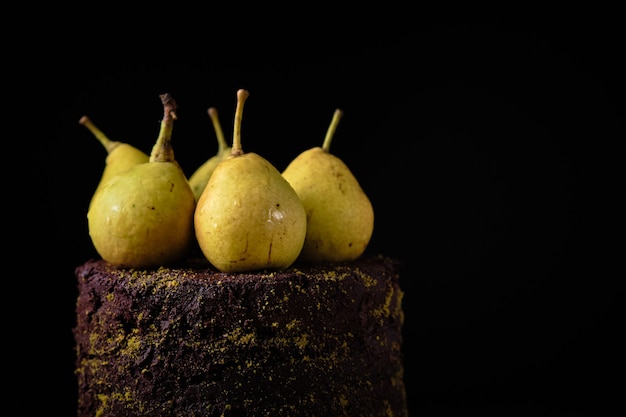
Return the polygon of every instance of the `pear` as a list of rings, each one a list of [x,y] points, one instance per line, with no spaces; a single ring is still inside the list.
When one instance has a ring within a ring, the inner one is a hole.
[[[107,153],[105,164],[102,174],[94,193],[95,195],[109,179],[118,174],[126,171],[133,166],[142,163],[148,162],[149,156],[144,152],[129,144],[124,142],[111,140],[94,124],[88,116],[85,115],[80,118],[79,123],[87,128],[104,147]]]
[[[194,219],[196,238],[202,252],[213,266],[223,272],[240,272],[260,270],[280,270],[288,268],[298,258],[306,233],[306,216],[303,205],[295,191],[271,163],[256,153],[244,153],[241,144],[241,123],[244,104],[249,94],[247,90],[241,89],[237,91],[237,101],[231,154],[217,165],[197,202]]]
[[[217,139],[218,145],[218,150],[216,154],[212,156],[196,169],[189,178],[189,181],[197,200],[205,187],[216,166],[225,158],[231,154],[231,148],[227,143],[225,139],[216,108],[212,107],[207,110],[213,124]]]
[[[151,268],[173,264],[187,256],[195,241],[193,226],[193,215],[195,208],[195,198],[187,179],[176,159],[171,144],[172,131],[175,118],[176,103],[168,93],[160,96],[164,109],[164,116],[161,122],[159,134],[148,161],[134,166],[110,179],[94,197],[87,214],[89,234],[96,250],[103,259],[114,265],[131,268]]]
[[[302,201],[307,214],[307,231],[305,241],[299,259],[306,262],[321,263],[327,262],[334,263],[356,260],[366,249],[373,233],[374,223],[374,211],[370,200],[349,168],[341,159],[329,152],[330,145],[338,124],[343,114],[342,109],[336,109],[326,134],[322,147],[314,147],[303,152],[291,161],[282,173],[283,177],[289,182]]]

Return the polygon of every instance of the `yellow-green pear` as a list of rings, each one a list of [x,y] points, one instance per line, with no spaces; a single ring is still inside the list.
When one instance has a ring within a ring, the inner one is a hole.
[[[244,153],[241,144],[241,123],[244,104],[249,92],[240,88],[237,93],[237,101],[231,154],[217,165],[197,203],[194,219],[196,238],[201,250],[212,265],[222,272],[240,272],[260,270],[280,270],[288,268],[297,259],[303,244],[306,232],[306,215],[301,201],[295,191],[271,163],[256,153]]]
[[[118,174],[126,171],[133,166],[142,163],[148,162],[149,158],[147,154],[135,147],[125,142],[111,140],[92,122],[90,118],[85,115],[80,118],[79,123],[87,128],[104,147],[107,153],[105,164],[102,174],[94,193],[95,195],[109,179]]]
[[[193,216],[195,208],[195,198],[187,179],[175,158],[171,142],[172,131],[176,113],[176,103],[168,93],[160,96],[164,109],[164,116],[161,122],[158,138],[151,152],[148,162],[136,165],[110,179],[94,197],[87,214],[89,234],[96,250],[103,259],[117,266],[133,268],[154,268],[173,264],[187,256],[194,243]]]
[[[334,114],[326,134],[322,147],[315,147],[304,151],[288,164],[282,174],[299,196],[307,212],[307,232],[300,259],[306,262],[320,263],[327,262],[333,263],[355,260],[366,250],[372,235],[374,226],[374,211],[370,200],[349,168],[342,160],[329,152],[331,141],[343,112],[338,108]]]
[[[196,169],[189,178],[189,182],[196,197],[198,199],[205,187],[216,166],[225,158],[231,154],[231,148],[227,143],[221,126],[216,108],[212,107],[207,110],[213,124],[217,139],[218,145],[218,149],[216,154],[212,156]]]

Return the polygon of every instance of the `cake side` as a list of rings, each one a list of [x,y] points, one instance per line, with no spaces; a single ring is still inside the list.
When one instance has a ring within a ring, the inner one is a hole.
[[[399,285],[399,262],[382,256],[375,256],[336,266],[296,266],[284,271],[232,274],[217,272],[206,262],[197,261],[176,267],[142,271],[116,268],[100,260],[92,260],[76,268],[79,293],[76,306],[77,322],[74,332],[77,352],[76,369],[79,393],[78,416],[160,415],[185,416],[407,416],[402,349],[403,293]]]

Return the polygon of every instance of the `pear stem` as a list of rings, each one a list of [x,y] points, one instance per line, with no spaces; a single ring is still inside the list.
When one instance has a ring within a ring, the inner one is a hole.
[[[243,154],[241,142],[241,127],[244,104],[249,95],[248,91],[244,89],[239,89],[237,92],[237,104],[235,114],[233,136],[233,143],[231,152],[231,156],[238,156]]]
[[[177,118],[176,114],[177,104],[171,95],[166,93],[161,95],[160,96],[164,109],[164,115],[160,127],[159,135],[155,144],[152,149],[150,157],[150,162],[174,162],[175,158],[173,149],[171,145],[171,140],[174,121]]]
[[[216,135],[218,143],[218,154],[223,153],[227,149],[228,145],[225,138],[219,119],[218,113],[216,107],[211,107],[208,109],[208,113],[211,119]]]
[[[96,127],[90,119],[86,116],[82,116],[79,123],[87,128],[100,142],[104,147],[106,149],[107,153],[111,153],[115,148],[122,144],[120,143],[122,142],[110,140],[100,129]]]
[[[325,137],[323,143],[322,148],[325,152],[329,152],[331,143],[333,137],[340,120],[342,118],[343,114],[342,110],[336,109],[333,115],[333,117],[329,126]]]

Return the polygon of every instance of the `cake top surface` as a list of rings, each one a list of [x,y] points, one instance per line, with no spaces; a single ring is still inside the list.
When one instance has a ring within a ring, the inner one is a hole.
[[[377,254],[362,257],[354,261],[343,263],[329,264],[297,263],[284,270],[265,270],[250,272],[222,272],[216,269],[205,258],[189,258],[173,266],[164,266],[149,269],[133,268],[125,268],[114,265],[102,259],[92,259],[76,268],[77,276],[85,276],[95,269],[130,281],[138,279],[150,279],[167,280],[180,282],[185,281],[192,282],[198,280],[205,282],[209,280],[216,283],[243,282],[250,280],[280,281],[298,276],[314,277],[327,281],[339,280],[346,275],[361,272],[363,277],[378,276],[391,273],[398,274],[403,265],[400,260]]]

